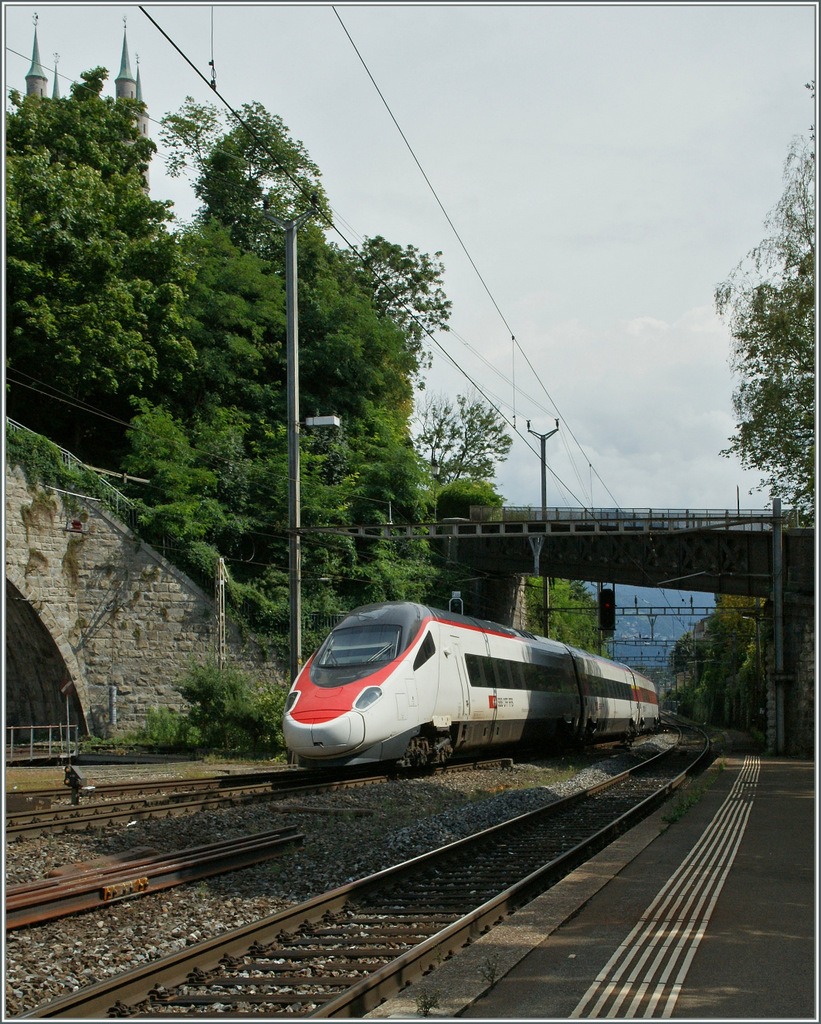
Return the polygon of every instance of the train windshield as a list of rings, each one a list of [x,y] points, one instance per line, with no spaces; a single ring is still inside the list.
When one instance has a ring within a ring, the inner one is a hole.
[[[365,666],[376,666],[391,662],[398,656],[400,648],[401,626],[389,624],[370,624],[338,629],[333,631],[320,651],[316,663],[318,668],[324,669],[345,668]]]

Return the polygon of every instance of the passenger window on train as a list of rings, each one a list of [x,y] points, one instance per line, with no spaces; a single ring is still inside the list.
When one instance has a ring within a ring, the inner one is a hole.
[[[434,641],[430,632],[428,632],[423,641],[413,663],[413,669],[417,670],[430,659],[434,655],[436,650]]]
[[[490,660],[480,656],[466,653],[465,658],[468,674],[469,682],[471,686],[480,687],[493,687],[493,671],[491,665],[487,665],[488,675],[485,674],[485,662]]]
[[[502,688],[508,689],[516,687],[512,677],[512,673],[513,663],[508,660],[500,660],[495,663],[498,671],[498,685]]]

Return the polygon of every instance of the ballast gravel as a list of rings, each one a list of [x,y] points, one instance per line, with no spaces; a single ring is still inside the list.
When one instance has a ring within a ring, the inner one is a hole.
[[[147,847],[163,853],[288,825],[297,826],[305,841],[277,858],[258,865],[155,893],[123,900],[95,910],[7,932],[5,950],[5,1018],[26,1013],[44,1003],[105,978],[151,962],[232,929],[251,924],[330,889],[365,876],[540,807],[618,774],[637,759],[633,752],[604,755],[597,753],[400,780],[273,803],[262,802],[175,818],[139,820],[127,827],[111,826],[84,833],[72,832],[13,842],[6,845],[5,878],[6,886],[41,878],[58,867]],[[644,741],[640,749],[662,749],[674,740],[662,734]],[[98,785],[115,779],[100,767],[88,772]],[[558,774],[571,775],[556,783]]]

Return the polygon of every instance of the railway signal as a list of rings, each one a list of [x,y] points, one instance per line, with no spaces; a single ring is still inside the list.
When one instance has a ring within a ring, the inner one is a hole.
[[[613,588],[604,588],[599,591],[598,600],[598,611],[599,629],[603,631],[613,631],[615,628],[615,593]]]

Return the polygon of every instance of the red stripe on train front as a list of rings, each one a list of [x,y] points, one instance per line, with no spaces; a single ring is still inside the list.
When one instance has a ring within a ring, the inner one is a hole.
[[[319,724],[333,719],[353,710],[353,703],[365,687],[382,685],[395,670],[403,659],[411,654],[420,642],[426,625],[431,620],[429,616],[422,623],[418,632],[416,641],[396,659],[373,673],[343,686],[330,688],[319,687],[310,680],[310,670],[313,660],[313,655],[306,665],[297,682],[296,688],[301,694],[296,706],[290,713],[295,721],[308,725]]]

